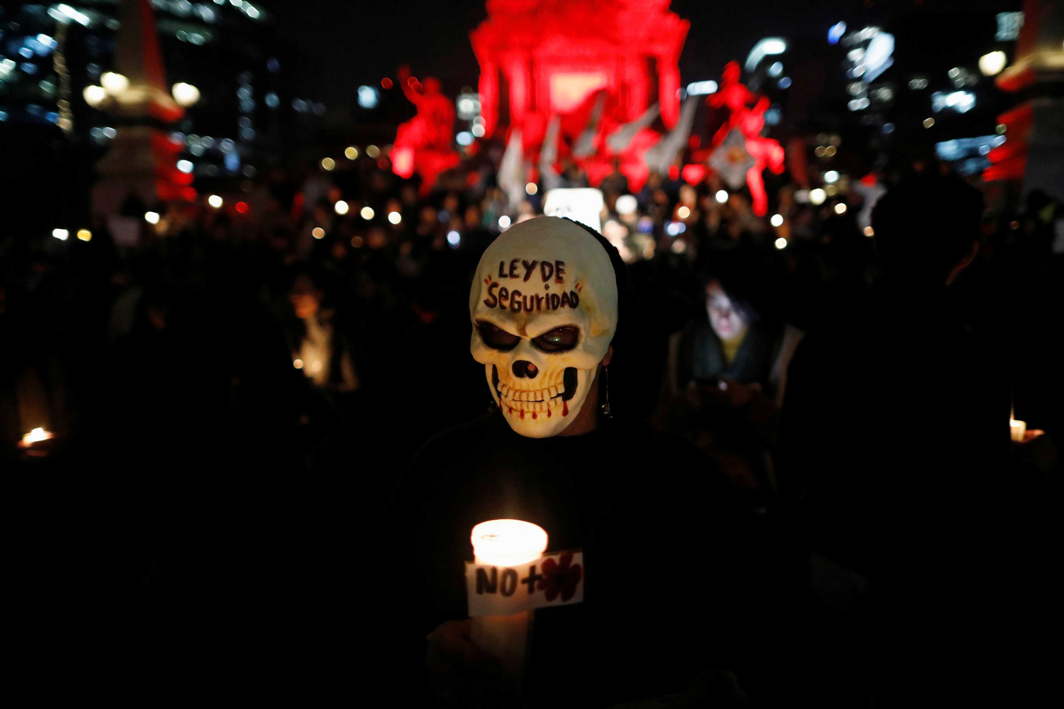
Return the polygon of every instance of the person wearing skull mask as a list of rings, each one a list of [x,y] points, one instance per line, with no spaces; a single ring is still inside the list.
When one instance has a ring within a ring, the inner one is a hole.
[[[548,530],[551,550],[583,550],[586,570],[585,600],[580,604],[537,610],[523,691],[530,705],[597,706],[687,689],[696,677],[709,677],[698,690],[717,699],[733,697],[732,671],[749,659],[741,626],[757,622],[752,606],[768,607],[760,596],[779,582],[765,580],[766,555],[753,549],[761,533],[723,480],[693,448],[642,426],[600,415],[609,406],[606,367],[612,363],[626,296],[624,266],[615,250],[597,233],[565,218],[539,217],[514,225],[487,249],[477,267],[470,294],[471,354],[482,367],[496,413],[439,435],[419,452],[397,495],[396,513],[403,531],[402,548],[413,551],[414,560],[397,571],[407,643],[403,646],[410,667],[424,666],[426,633],[428,657],[425,692],[460,706],[500,703],[508,688],[493,681],[492,662],[470,639],[463,568],[470,555],[469,530],[480,521],[502,518],[526,519]],[[616,360],[625,358],[621,343]]]
[[[617,330],[619,290],[609,251],[589,239],[603,240],[576,223],[555,218],[532,219],[495,241],[481,259],[470,297],[470,310],[473,321],[471,351],[475,360],[483,365],[491,394],[513,432],[531,438],[585,434],[597,428],[598,367],[608,367],[612,356],[611,343]]]

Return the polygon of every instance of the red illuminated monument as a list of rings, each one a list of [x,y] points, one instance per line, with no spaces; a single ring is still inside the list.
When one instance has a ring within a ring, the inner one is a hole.
[[[460,161],[452,146],[455,113],[451,101],[442,93],[439,80],[429,76],[423,83],[411,75],[407,67],[402,67],[399,72],[400,85],[406,97],[417,109],[416,116],[399,126],[392,153],[393,169],[396,174],[409,179],[416,171],[422,179],[422,190],[427,191],[433,186],[439,173],[456,165]]]
[[[543,146],[556,151],[559,159],[576,158],[584,167],[593,183],[609,172],[612,157],[620,158],[624,172],[643,170],[641,154],[651,142],[646,117],[651,109],[659,112],[665,127],[672,129],[680,116],[678,59],[690,24],[667,10],[670,0],[487,0],[488,18],[470,34],[472,46],[480,65],[479,93],[486,137],[519,131],[526,153],[539,151],[552,119],[558,119],[557,146]],[[627,125],[634,127],[621,140],[609,138]]]

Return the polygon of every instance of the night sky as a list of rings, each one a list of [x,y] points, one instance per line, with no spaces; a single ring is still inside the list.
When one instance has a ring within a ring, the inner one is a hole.
[[[409,64],[416,76],[435,75],[443,81],[446,93],[453,95],[464,86],[475,86],[478,69],[467,34],[486,17],[484,0],[437,1],[421,0],[395,0],[373,3],[338,0],[267,0],[266,5],[276,13],[280,33],[328,70],[307,75],[307,93],[333,103],[349,100],[357,84],[377,82],[384,74],[393,74],[400,64]],[[672,0],[671,10],[692,23],[681,61],[681,73],[684,81],[719,77],[722,65],[730,59],[743,59],[757,39],[775,34],[790,36],[822,36],[835,20],[885,22],[891,13],[928,12],[965,12],[1019,9],[1019,0],[878,0],[839,0],[782,2],[778,0]]]

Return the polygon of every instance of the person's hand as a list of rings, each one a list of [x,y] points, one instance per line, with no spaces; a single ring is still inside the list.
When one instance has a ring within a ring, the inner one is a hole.
[[[753,398],[761,393],[761,387],[759,383],[755,382],[750,384],[746,384],[728,379],[721,379],[720,384],[720,388],[726,395],[729,404],[734,408],[746,406]]]
[[[504,675],[498,662],[474,643],[471,637],[471,620],[448,621],[440,625],[427,636],[427,663],[430,685],[436,695],[448,705],[467,707],[481,707],[500,706],[516,695],[516,690]]]
[[[755,382],[746,384],[727,378],[721,378],[714,381],[700,384],[698,390],[702,403],[724,404],[732,408],[740,408],[745,406],[755,399],[762,396],[761,384]]]
[[[1027,443],[1046,434],[1045,431],[1040,429],[1026,429],[1024,435],[1023,443]]]

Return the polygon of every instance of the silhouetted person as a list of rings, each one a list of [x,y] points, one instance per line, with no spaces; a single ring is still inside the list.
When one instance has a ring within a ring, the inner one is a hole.
[[[289,337],[295,367],[302,370],[304,374],[316,387],[335,392],[351,392],[359,387],[359,379],[346,334],[337,330],[334,310],[322,307],[324,293],[309,273],[299,273],[294,279],[289,295],[292,316]]]
[[[872,217],[883,280],[870,299],[833,326],[810,334],[800,345],[791,366],[783,413],[780,449],[782,475],[798,499],[799,516],[814,554],[814,568],[834,570],[868,593],[857,609],[867,624],[837,648],[838,657],[857,664],[838,673],[856,683],[853,691],[872,694],[878,706],[907,706],[935,700],[952,702],[987,691],[1002,648],[994,625],[1007,609],[996,592],[1010,585],[1008,540],[1015,511],[1007,477],[1009,400],[998,331],[984,330],[964,311],[964,271],[977,256],[982,196],[957,178],[926,175],[899,184],[878,203]],[[838,700],[852,707],[856,696]]]

